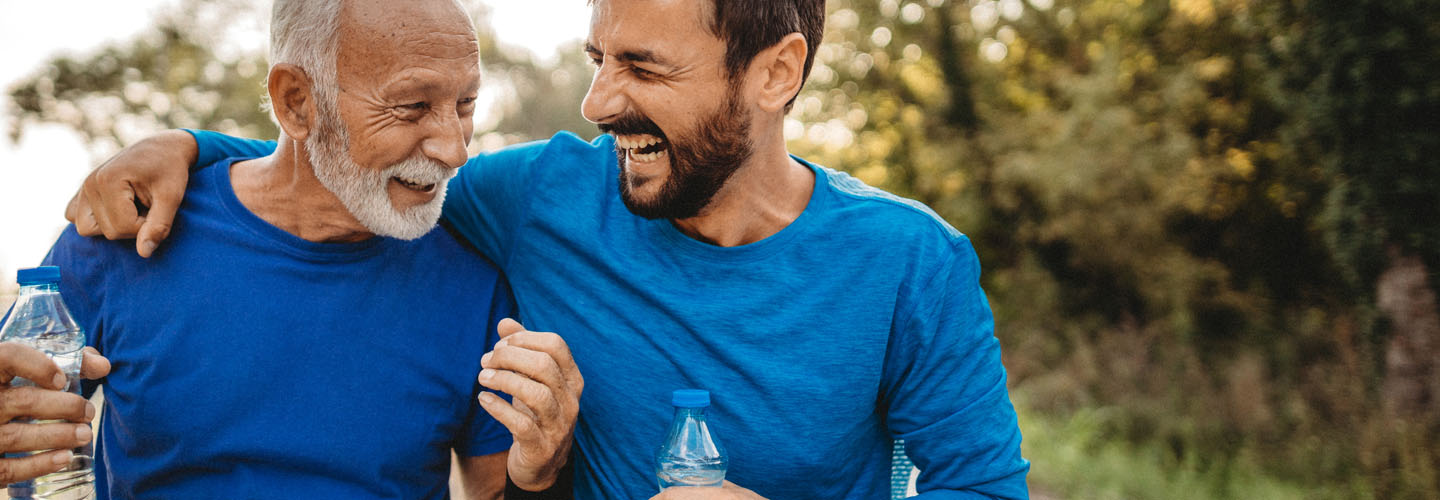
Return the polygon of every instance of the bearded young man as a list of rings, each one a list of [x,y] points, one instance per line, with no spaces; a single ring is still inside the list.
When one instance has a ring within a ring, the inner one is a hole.
[[[392,2],[380,0],[275,0],[267,92],[282,133],[273,152],[214,161],[191,179],[177,217],[175,238],[147,261],[132,254],[129,244],[84,238],[67,228],[45,261],[62,269],[67,302],[113,370],[102,381],[106,397],[95,465],[99,498],[447,498],[453,450],[469,498],[498,498],[505,484],[508,448],[525,451],[522,436],[513,437],[476,402],[481,359],[502,334],[512,343],[541,335],[498,323],[515,312],[508,285],[491,263],[449,230],[436,230],[448,180],[465,160],[480,72],[475,30],[463,8],[451,0]]]
[[[588,143],[568,133],[472,158],[451,183],[444,217],[510,276],[522,316],[530,326],[563,334],[587,380],[574,435],[574,490],[577,498],[646,498],[656,493],[654,454],[671,420],[670,391],[693,386],[711,391],[710,428],[729,452],[730,468],[724,488],[669,488],[655,498],[882,498],[888,495],[891,442],[899,438],[921,471],[917,486],[922,498],[1025,498],[1028,462],[1020,456],[1020,437],[987,301],[979,285],[979,263],[968,239],[921,204],[876,190],[843,173],[788,155],[782,134],[783,118],[808,73],[823,30],[823,0],[682,1],[678,0],[596,0],[587,48],[597,70],[582,112],[608,134]],[[136,247],[144,253],[169,232],[167,212],[135,213],[132,198],[157,207],[171,202],[198,150],[185,133],[170,133],[122,154],[92,176],[70,210],[90,232],[119,237],[141,235]],[[267,151],[270,145],[196,131],[200,164],[228,155]],[[479,381],[493,387],[530,365],[519,355],[489,357]],[[480,402],[503,422],[527,413],[483,393]],[[543,476],[525,489],[549,486],[554,478]]]

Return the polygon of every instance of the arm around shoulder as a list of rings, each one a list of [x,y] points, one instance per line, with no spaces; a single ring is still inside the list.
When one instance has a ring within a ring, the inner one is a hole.
[[[234,156],[262,156],[274,150],[274,143],[235,138],[212,132],[180,130],[170,130],[147,138],[122,150],[91,173],[67,206],[66,218],[75,223],[78,233],[84,236],[103,236],[111,240],[135,238],[137,254],[148,258],[168,235],[194,167],[208,165],[219,159]]]

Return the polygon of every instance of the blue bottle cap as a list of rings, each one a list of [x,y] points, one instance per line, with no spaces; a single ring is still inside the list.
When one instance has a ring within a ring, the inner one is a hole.
[[[702,408],[710,406],[710,396],[708,391],[696,389],[682,389],[676,390],[672,393],[672,405],[677,407],[690,408]]]
[[[50,284],[59,283],[61,279],[60,269],[56,266],[42,266],[37,268],[20,269],[17,274],[17,283],[23,286],[29,285]]]

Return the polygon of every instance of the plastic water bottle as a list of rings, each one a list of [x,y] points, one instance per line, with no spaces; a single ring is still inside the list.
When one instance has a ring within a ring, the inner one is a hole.
[[[76,323],[62,300],[59,289],[60,272],[58,267],[46,266],[19,271],[17,280],[21,287],[20,294],[11,311],[9,318],[0,329],[0,341],[21,343],[47,354],[67,376],[67,391],[80,394],[80,373],[85,337],[83,330]],[[29,481],[11,484],[8,489],[9,498],[16,499],[78,500],[94,498],[93,442],[73,450],[71,463],[60,471]],[[35,386],[34,382],[17,376],[11,382],[11,386]],[[17,421],[34,422],[38,421],[22,418]]]
[[[696,486],[719,487],[724,481],[728,460],[723,450],[708,428],[705,412],[710,403],[709,391],[692,389],[683,389],[672,392],[672,403],[675,407],[674,416],[664,444],[658,449],[656,471],[661,490],[671,486]]]

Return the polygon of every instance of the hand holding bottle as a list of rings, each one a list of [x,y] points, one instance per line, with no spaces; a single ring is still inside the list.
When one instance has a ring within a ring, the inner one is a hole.
[[[0,458],[0,484],[27,480],[57,471],[70,463],[71,449],[89,442],[92,435],[89,424],[96,412],[95,407],[79,396],[66,391],[67,380],[61,369],[45,354],[24,344],[0,342],[0,452],[12,453],[53,450],[42,454],[12,458]],[[81,372],[83,378],[94,379],[107,375],[110,369],[109,362],[95,350],[86,347]],[[36,381],[37,386],[11,388],[10,383],[16,376]],[[41,420],[63,420],[63,423],[31,423],[13,422],[18,418]]]

